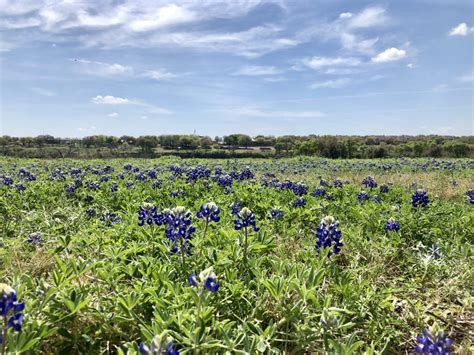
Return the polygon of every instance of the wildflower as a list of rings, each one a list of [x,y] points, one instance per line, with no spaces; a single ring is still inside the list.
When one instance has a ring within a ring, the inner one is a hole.
[[[317,239],[316,244],[316,249],[318,252],[323,248],[333,248],[329,252],[328,256],[331,256],[333,253],[338,255],[343,245],[341,241],[342,236],[342,232],[338,228],[339,222],[335,221],[334,216],[325,216],[321,221],[321,225],[317,228],[316,235]]]
[[[453,343],[452,339],[448,338],[446,333],[439,331],[434,332],[434,334],[428,329],[426,328],[422,331],[423,335],[417,337],[418,344],[414,350],[418,353],[433,354],[446,355],[450,354],[449,349]]]
[[[203,287],[211,292],[215,292],[219,289],[220,285],[217,281],[217,275],[213,271],[211,266],[210,268],[203,270],[197,277],[195,273],[193,273],[190,275],[188,280],[191,286],[196,287]]]
[[[272,209],[271,208],[270,213],[271,218],[276,220],[278,219],[282,219],[284,215],[283,211],[282,211],[278,209]]]
[[[139,347],[139,351],[141,354],[152,355],[179,355],[179,351],[175,350],[173,341],[171,337],[164,338],[163,336],[158,336],[158,335],[154,337],[149,346],[143,343],[141,343]]]
[[[343,182],[338,178],[334,180],[333,183],[334,187],[341,188],[343,187]]]
[[[178,206],[170,210],[163,211],[164,219],[167,226],[165,230],[166,237],[172,242],[171,253],[176,253],[180,252],[184,261],[184,254],[190,254],[191,246],[192,248],[191,240],[195,231],[195,227],[191,226],[191,212],[186,210],[184,206]]]
[[[369,200],[370,197],[368,193],[364,191],[359,191],[357,195],[357,199],[362,203],[368,200]]]
[[[18,191],[22,191],[26,190],[26,188],[23,184],[19,183],[20,184],[16,184],[16,186],[15,186],[17,190]]]
[[[217,205],[213,202],[209,202],[201,205],[200,210],[197,214],[197,217],[205,220],[205,222],[204,237],[205,237],[207,232],[208,226],[211,221],[213,221],[217,223],[220,219],[219,214],[220,210]]]
[[[95,209],[93,208],[89,208],[86,210],[86,214],[89,216],[87,217],[91,217],[95,215]]]
[[[441,248],[437,245],[432,245],[428,252],[428,256],[433,259],[437,260],[441,259],[442,255],[442,253]]]
[[[2,343],[7,340],[6,339],[8,328],[13,328],[15,331],[20,332],[22,328],[23,318],[22,312],[24,309],[24,303],[17,303],[17,297],[16,292],[9,286],[0,282],[0,319],[3,318],[0,322],[4,325],[2,331],[0,328],[0,344],[4,344],[3,345],[4,350],[6,344]]]
[[[207,223],[210,221],[218,222],[220,220],[219,213],[220,211],[217,205],[213,202],[209,202],[201,205],[200,210],[197,214],[197,217],[200,218],[204,219]]]
[[[384,185],[386,184],[382,185],[381,185],[379,189],[380,189],[380,193],[387,193],[389,192],[389,188],[388,185]]]
[[[248,227],[251,226],[254,231],[258,231],[260,228],[256,226],[256,219],[254,215],[249,208],[245,207],[238,213],[236,220],[235,218],[234,222],[234,226],[235,230],[239,230],[244,229],[244,245],[243,258],[245,262],[247,260],[248,240]]]
[[[377,195],[375,195],[372,199],[372,201],[377,203],[381,203],[381,198]]]
[[[32,245],[38,245],[42,243],[43,241],[40,233],[33,233],[29,235],[27,241],[26,239],[27,243],[28,243]]]
[[[377,182],[371,176],[367,176],[367,177],[363,179],[362,184],[366,186],[368,188],[372,189],[378,186]]]
[[[231,187],[232,185],[233,180],[231,176],[229,175],[220,175],[217,181],[220,186],[223,187]]]
[[[113,224],[114,223],[120,222],[121,218],[119,217],[114,213],[109,211],[110,212],[107,212],[100,217],[100,220],[107,223],[109,225]]]
[[[428,205],[429,201],[428,195],[427,195],[426,191],[419,189],[418,190],[414,192],[411,198],[410,203],[414,206],[412,207],[417,207],[422,206],[420,207],[425,207]]]
[[[241,204],[237,202],[233,202],[230,207],[231,209],[231,213],[232,215],[237,216],[241,209]]]
[[[237,230],[245,229],[249,226],[251,226],[254,231],[258,231],[259,229],[260,228],[256,226],[256,220],[255,216],[251,211],[249,208],[245,207],[237,214],[237,218],[234,221],[234,228]]]
[[[390,218],[385,224],[384,227],[385,231],[393,231],[397,232],[400,230],[400,226],[398,220],[397,222],[394,218]]]
[[[474,189],[470,189],[472,190],[469,190],[465,193],[467,196],[466,202],[470,204],[474,204]]]
[[[117,183],[113,182],[110,187],[110,191],[112,192],[116,192],[118,189]]]
[[[326,191],[325,190],[321,188],[318,188],[314,190],[312,194],[315,197],[324,196],[326,195]]]
[[[306,202],[304,198],[302,197],[297,197],[295,201],[293,201],[292,205],[294,206],[292,207],[300,208],[305,206]]]
[[[151,226],[154,222],[157,225],[161,225],[163,222],[163,216],[157,212],[157,207],[150,204],[145,204],[144,206],[140,207],[138,214],[138,225],[142,227],[145,223]]]

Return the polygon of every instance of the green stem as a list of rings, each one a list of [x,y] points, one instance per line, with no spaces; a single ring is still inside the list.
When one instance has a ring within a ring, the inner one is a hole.
[[[247,227],[244,227],[244,253],[243,258],[245,263],[247,261],[247,257],[248,239],[248,232]]]
[[[209,223],[208,217],[207,219],[206,217],[206,222],[204,231],[203,236],[203,240],[204,240],[206,236]]]
[[[5,355],[6,354],[7,336],[7,315],[6,315],[2,318],[4,318],[4,322],[2,332],[3,339],[1,351],[1,355]]]

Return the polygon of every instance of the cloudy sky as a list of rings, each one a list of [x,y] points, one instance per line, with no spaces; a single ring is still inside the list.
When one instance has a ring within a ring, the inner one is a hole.
[[[471,0],[387,0],[383,1],[301,0],[189,0],[185,1],[143,0],[49,0],[0,0],[0,134],[20,136],[47,134],[72,137],[97,134],[122,135],[194,133],[213,136],[235,133],[283,135],[288,134],[428,134],[473,135],[473,80],[474,6]]]

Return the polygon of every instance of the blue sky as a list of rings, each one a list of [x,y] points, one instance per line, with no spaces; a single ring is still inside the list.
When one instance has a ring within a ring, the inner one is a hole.
[[[343,134],[428,134],[473,135],[473,73],[474,6],[471,0],[406,0],[382,1],[296,0],[160,1],[144,0],[80,1],[0,0],[0,134],[31,136],[42,134],[67,137],[78,137],[97,134],[119,135],[199,134],[212,136],[238,133],[274,135]]]

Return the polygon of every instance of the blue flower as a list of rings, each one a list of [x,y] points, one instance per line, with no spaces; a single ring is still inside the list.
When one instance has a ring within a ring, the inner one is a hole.
[[[220,211],[217,205],[213,202],[209,202],[209,203],[202,204],[200,207],[200,211],[197,213],[197,217],[200,218],[204,219],[207,223],[210,221],[218,222],[220,219],[219,215]]]
[[[425,207],[428,205],[429,201],[429,199],[426,191],[419,189],[418,190],[414,192],[411,198],[410,202],[413,206],[414,207]]]
[[[470,189],[472,190],[465,191],[467,192],[465,193],[467,196],[466,202],[470,204],[474,204],[474,189]]]
[[[314,190],[312,194],[315,197],[320,197],[320,196],[322,197],[326,195],[326,191],[325,190],[321,188],[318,188]]]
[[[186,210],[184,206],[178,206],[170,210],[168,209],[163,211],[164,220],[167,226],[165,230],[165,235],[171,242],[171,253],[191,254],[191,240],[195,231],[195,227],[191,226],[191,212]]]
[[[188,280],[191,286],[196,287],[201,287],[203,290],[206,289],[211,292],[215,292],[219,289],[220,285],[217,281],[217,275],[213,272],[213,268],[211,267],[201,271],[197,277],[195,273],[191,274]]]
[[[241,204],[237,202],[233,202],[230,207],[232,215],[237,216],[239,213],[241,209]]]
[[[316,249],[318,253],[322,249],[329,248],[333,248],[329,252],[328,256],[330,256],[334,253],[335,254],[339,254],[343,244],[341,241],[342,236],[342,232],[338,228],[339,223],[331,216],[327,216],[321,220],[321,225],[317,228],[316,235],[317,239],[316,244]]]
[[[149,346],[143,343],[141,343],[139,347],[139,351],[141,354],[152,355],[179,355],[179,351],[175,350],[174,347],[173,340],[169,337],[165,338],[162,336],[155,336],[151,342]]]
[[[297,197],[295,201],[293,201],[292,206],[298,208],[304,207],[306,203],[305,199],[302,197]]]
[[[6,328],[4,328],[5,332],[0,329],[0,343],[2,343],[6,336],[6,332],[8,328],[13,328],[15,331],[20,332],[22,328],[23,318],[22,312],[24,309],[24,303],[17,303],[17,297],[16,292],[9,286],[5,284],[0,284],[0,318],[3,318],[2,324],[5,324]]]
[[[110,186],[110,191],[112,192],[116,192],[118,189],[117,183],[113,182]]]
[[[433,259],[437,260],[441,259],[443,252],[442,254],[441,248],[437,245],[432,245],[428,252],[429,257]]]
[[[438,330],[434,335],[429,329],[425,328],[422,332],[423,334],[422,336],[418,336],[417,339],[418,344],[414,350],[418,353],[430,354],[443,355],[450,355],[449,349],[453,343],[452,339],[448,338],[446,333]]]
[[[378,186],[377,182],[371,176],[367,176],[367,177],[363,179],[362,184],[366,186],[368,188],[372,189]]]
[[[379,189],[380,189],[380,193],[387,193],[389,192],[389,188],[388,185],[384,185],[386,184],[382,185],[381,185]]]
[[[369,200],[370,196],[369,195],[366,191],[360,191],[359,193],[358,191],[357,197],[358,201],[362,203],[368,200]]]
[[[377,203],[381,203],[381,198],[377,195],[375,195],[372,199],[372,201]]]
[[[87,217],[91,217],[95,215],[95,209],[93,208],[89,208],[86,210],[86,214],[89,216]]]
[[[254,231],[258,231],[260,228],[256,226],[256,220],[255,216],[251,211],[251,210],[246,207],[245,207],[237,214],[237,218],[234,221],[234,226],[235,230],[238,230],[245,229],[250,226],[251,226]]]
[[[397,222],[394,218],[390,218],[385,224],[384,227],[385,231],[393,231],[397,232],[400,230],[400,226],[398,220]]]
[[[276,220],[278,219],[282,219],[284,216],[284,212],[279,209],[272,209],[271,208],[270,213],[271,218]]]
[[[147,204],[141,207],[140,208],[138,214],[138,226],[142,226],[146,223],[147,225],[151,225],[154,223],[157,225],[162,225],[163,223],[163,216],[157,212],[157,207],[150,204]]]
[[[334,180],[333,183],[334,187],[342,188],[343,186],[343,182],[338,178]]]
[[[40,233],[33,233],[28,236],[27,243],[31,244],[32,245],[38,245],[42,243],[43,241]]]

